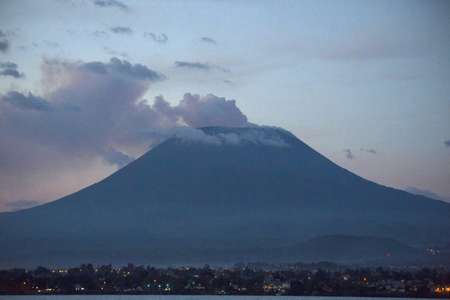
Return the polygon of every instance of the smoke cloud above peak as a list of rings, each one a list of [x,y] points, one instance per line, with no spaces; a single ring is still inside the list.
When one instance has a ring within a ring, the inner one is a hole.
[[[182,142],[190,143],[191,142],[197,142],[220,146],[224,145],[235,146],[253,144],[274,147],[289,147],[291,146],[282,135],[271,127],[259,126],[249,124],[248,129],[244,131],[239,132],[208,134],[200,130],[189,127],[181,128],[184,130],[176,130],[175,136]]]
[[[45,60],[42,65],[44,94],[38,95],[33,93],[13,90],[0,95],[0,157],[4,158],[0,163],[0,210],[8,209],[6,203],[20,199],[28,199],[34,201],[52,200],[72,192],[101,179],[141,155],[154,145],[171,136],[182,128],[191,128],[209,126],[243,127],[249,125],[247,118],[236,105],[236,101],[209,94],[204,96],[186,93],[177,105],[173,105],[161,96],[156,97],[152,103],[142,98],[154,83],[167,79],[164,75],[144,65],[136,64],[113,57],[109,62],[80,62],[53,60]]]
[[[219,126],[228,127],[243,127],[248,125],[247,117],[242,113],[236,105],[236,100],[227,100],[222,97],[218,97],[212,94],[202,97],[188,93],[184,95],[184,96],[179,105],[176,109],[188,126],[195,127]]]

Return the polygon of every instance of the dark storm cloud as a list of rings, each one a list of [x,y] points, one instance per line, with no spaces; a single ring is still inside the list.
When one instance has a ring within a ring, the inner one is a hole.
[[[202,37],[201,40],[203,42],[211,44],[217,45],[217,42],[213,39],[209,37]]]
[[[111,32],[115,33],[116,34],[124,34],[129,35],[133,33],[133,31],[130,27],[120,26],[110,27]]]
[[[163,33],[159,34],[160,35],[150,32],[145,32],[144,35],[144,37],[150,38],[152,40],[157,43],[163,44],[167,43],[168,39],[167,35]]]
[[[351,149],[345,149],[343,150],[347,159],[352,160],[355,158],[355,157],[352,152]]]
[[[175,67],[180,68],[192,69],[197,70],[210,71],[215,70],[219,70],[223,72],[228,72],[230,71],[226,69],[219,66],[213,65],[206,63],[195,62],[179,61],[175,61]]]
[[[31,93],[25,94],[14,90],[0,96],[0,114],[2,118],[0,129],[0,157],[4,158],[0,163],[0,206],[13,199],[54,199],[58,196],[79,189],[82,185],[96,181],[144,153],[148,148],[184,128],[207,126],[247,126],[247,117],[239,110],[234,100],[230,100],[210,94],[205,96],[186,93],[177,105],[172,105],[162,97],[156,97],[153,103],[145,102],[142,98],[153,84],[164,79],[163,75],[144,65],[131,63],[114,57],[108,62],[73,62],[54,60],[45,60],[41,69],[43,73],[43,81],[49,88],[42,97]],[[196,129],[190,128],[190,134]]]
[[[444,140],[444,144],[446,147],[450,147],[450,140],[446,140],[445,142]]]
[[[99,7],[106,8],[110,7],[113,8],[118,8],[122,10],[128,10],[129,7],[125,4],[122,2],[115,0],[95,0],[93,1],[94,5],[95,5]]]
[[[24,74],[18,71],[18,65],[14,63],[10,62],[0,62],[0,76],[8,76],[16,78],[20,78],[24,77]]]

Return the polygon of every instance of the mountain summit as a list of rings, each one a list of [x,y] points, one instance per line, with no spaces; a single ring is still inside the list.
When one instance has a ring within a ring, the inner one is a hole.
[[[0,214],[0,264],[13,266],[43,264],[63,265],[82,262],[111,263],[139,262],[146,263],[212,263],[264,259],[302,260],[302,249],[308,249],[307,242],[322,236],[348,236],[372,238],[327,238],[327,248],[333,252],[333,241],[357,240],[359,249],[376,241],[386,241],[386,254],[393,245],[398,249],[417,249],[448,244],[450,240],[450,204],[430,199],[370,182],[338,166],[308,146],[286,130],[270,127],[225,128],[219,127],[208,127],[175,135],[107,178],[80,191],[50,203],[22,211]],[[333,255],[313,257],[309,250],[307,260],[319,260]],[[345,261],[352,261],[347,251]]]

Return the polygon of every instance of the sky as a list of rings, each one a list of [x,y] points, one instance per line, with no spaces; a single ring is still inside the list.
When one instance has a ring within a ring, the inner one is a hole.
[[[363,177],[382,184],[450,202],[450,2],[444,1],[212,1],[54,0],[32,1],[2,0],[0,4],[0,211],[11,211],[54,200],[100,180],[143,153],[182,126],[198,127],[211,125],[242,126],[248,123],[283,127],[331,160]]]

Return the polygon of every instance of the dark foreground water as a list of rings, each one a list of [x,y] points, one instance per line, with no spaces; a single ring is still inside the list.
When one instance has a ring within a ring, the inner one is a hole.
[[[77,300],[81,299],[96,300],[149,300],[193,300],[197,299],[204,300],[253,300],[257,299],[272,300],[270,299],[297,300],[301,299],[308,300],[342,300],[349,299],[356,300],[360,299],[362,300],[381,299],[385,300],[414,299],[412,298],[381,298],[367,297],[363,298],[355,297],[325,297],[303,296],[176,296],[168,295],[164,296],[158,295],[148,295],[144,296],[138,295],[80,295],[69,296],[53,295],[39,295],[37,296],[0,296],[0,300],[14,299],[21,300],[28,300],[32,299],[43,300]]]

